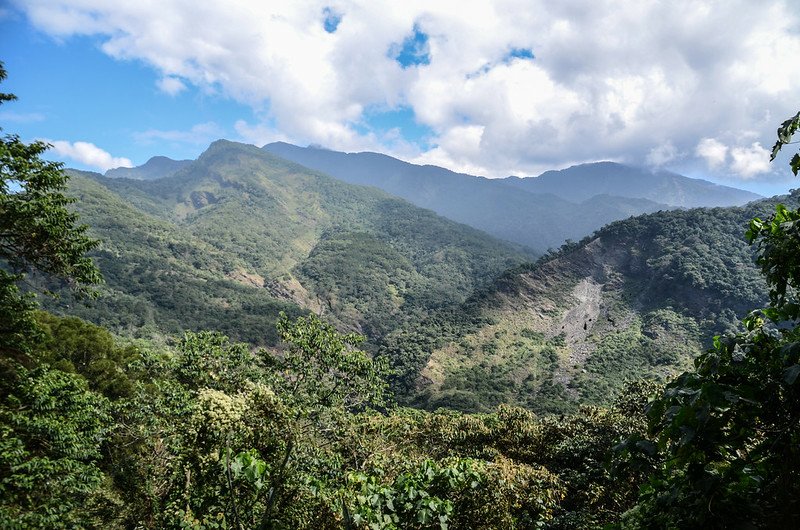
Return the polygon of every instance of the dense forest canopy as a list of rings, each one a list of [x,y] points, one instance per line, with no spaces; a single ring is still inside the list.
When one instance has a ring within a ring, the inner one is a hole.
[[[424,350],[457,340],[474,345],[461,331],[491,324],[499,314],[483,312],[482,295],[494,309],[512,293],[543,288],[530,282],[569,254],[592,258],[614,254],[610,240],[644,230],[658,254],[627,256],[618,269],[636,272],[646,298],[668,289],[672,278],[747,304],[761,295],[746,271],[740,277],[721,279],[718,273],[747,254],[724,255],[726,240],[710,260],[692,259],[702,241],[687,234],[681,248],[658,233],[657,215],[613,225],[592,241],[569,245],[533,266],[520,266],[488,285],[467,273],[456,276],[429,248],[434,234],[422,230],[405,205],[380,196],[383,225],[352,225],[348,231],[316,231],[303,222],[275,228],[317,235],[309,259],[290,272],[314,280],[315,292],[328,294],[331,317],[340,325],[357,312],[360,324],[385,341],[364,352],[364,339],[290,303],[269,302],[275,334],[259,346],[235,340],[216,330],[194,330],[179,334],[115,333],[74,316],[59,316],[37,309],[37,298],[22,281],[34,277],[33,285],[66,286],[89,297],[102,278],[90,254],[99,244],[80,222],[65,191],[69,178],[59,165],[40,159],[47,146],[6,135],[0,143],[0,525],[5,528],[258,528],[485,529],[496,528],[792,528],[800,524],[798,497],[800,395],[796,385],[800,371],[797,288],[800,273],[800,212],[779,203],[771,216],[753,218],[746,234],[768,286],[768,305],[747,315],[738,332],[710,338],[711,348],[694,360],[694,366],[663,385],[645,380],[618,384],[624,391],[602,405],[584,405],[559,414],[538,416],[527,408],[500,403],[473,415],[442,408],[432,411],[397,406],[391,391],[414,383],[402,370],[425,363]],[[181,212],[198,223],[182,232],[165,222],[193,168],[188,165],[149,192],[124,180],[130,204],[151,213],[130,230],[142,247],[154,246],[153,260],[172,261],[177,254],[200,261],[161,282],[162,296],[194,270],[222,271],[200,279],[236,291],[220,278],[245,264],[218,251],[247,242],[206,237],[220,228],[194,211]],[[688,325],[681,315],[704,311],[694,334],[733,319],[724,306],[712,307],[672,292],[671,309],[653,307],[652,346],[669,326]],[[376,264],[396,263],[393,295],[418,310],[416,316],[387,325],[371,314],[393,314],[377,296],[360,306],[359,278],[370,279],[369,290],[383,285],[382,267],[371,268],[355,259],[366,252]],[[470,271],[516,264],[517,250],[444,222],[438,225],[471,238],[473,250],[448,249]],[[675,229],[711,230],[718,217],[701,210],[681,213]],[[215,201],[224,186],[216,178],[180,204],[200,209]],[[554,352],[571,338],[522,327],[519,335]],[[800,122],[800,113],[782,125],[775,153],[790,141]],[[115,254],[125,252],[110,242],[96,254],[97,262],[113,271]],[[115,201],[90,178],[77,176],[90,198]],[[247,265],[286,271],[286,263],[265,253]],[[208,156],[246,164],[253,159],[239,151],[219,150]],[[597,359],[609,361],[635,343],[623,337]],[[438,288],[443,284],[480,293],[451,301]],[[265,192],[255,181],[236,181],[250,198]],[[302,174],[341,193],[356,193],[316,175]],[[500,260],[485,262],[498,249],[504,252]],[[578,261],[565,275],[582,273]],[[433,339],[423,325],[444,335]],[[147,277],[134,275],[146,291]]]

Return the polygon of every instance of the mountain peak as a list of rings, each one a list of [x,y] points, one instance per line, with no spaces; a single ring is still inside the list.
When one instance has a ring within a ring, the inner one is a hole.
[[[104,175],[109,178],[124,178],[138,180],[152,180],[164,178],[171,176],[184,167],[192,163],[192,160],[176,160],[163,156],[152,156],[145,164],[131,168],[120,167],[108,170]]]
[[[265,150],[269,150],[269,148],[274,147],[279,147],[296,148],[300,149],[300,147],[296,145],[287,142],[281,141],[276,141],[263,145],[261,148]]]

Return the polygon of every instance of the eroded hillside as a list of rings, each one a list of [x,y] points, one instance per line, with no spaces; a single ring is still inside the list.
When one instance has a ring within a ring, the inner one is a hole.
[[[661,212],[614,223],[581,242],[568,246],[535,264],[511,271],[464,306],[471,311],[473,324],[464,324],[444,342],[435,346],[416,379],[413,402],[431,408],[445,406],[480,411],[501,403],[513,402],[541,411],[565,411],[583,403],[607,402],[622,386],[624,381],[647,377],[662,380],[685,368],[707,346],[711,336],[733,329],[738,318],[766,302],[766,287],[759,276],[743,234],[749,218],[771,211],[774,201],[763,201],[744,207]],[[786,197],[793,204],[798,197]]]

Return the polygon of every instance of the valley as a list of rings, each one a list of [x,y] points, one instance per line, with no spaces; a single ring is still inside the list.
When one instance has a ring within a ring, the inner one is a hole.
[[[372,187],[351,184],[246,144],[217,140],[196,160],[175,164],[160,159],[114,177],[69,169],[67,174],[73,210],[87,225],[74,228],[94,249],[89,253],[105,277],[94,299],[79,298],[57,277],[32,274],[32,285],[60,296],[42,299],[43,313],[5,282],[4,308],[23,307],[17,326],[30,344],[0,335],[11,347],[0,361],[7,398],[0,406],[12,442],[33,452],[5,458],[17,475],[41,484],[40,475],[13,466],[36,457],[50,465],[60,448],[36,450],[34,437],[69,441],[71,474],[33,494],[14,479],[4,487],[10,492],[0,519],[47,527],[58,504],[73,523],[125,528],[145,518],[155,527],[204,526],[211,521],[231,519],[243,529],[274,519],[299,527],[339,527],[416,528],[422,513],[441,522],[418,527],[504,528],[525,520],[549,528],[596,528],[618,520],[638,526],[639,509],[651,510],[638,493],[647,477],[635,467],[624,467],[625,458],[664,458],[649,438],[652,415],[692,373],[692,366],[705,366],[725,345],[763,332],[742,333],[742,319],[751,309],[775,303],[756,261],[759,255],[742,236],[752,218],[800,205],[798,193],[737,206],[664,209],[594,227],[592,234],[542,254],[444,217]],[[259,494],[265,483],[284,495],[272,505]],[[29,417],[42,424],[35,435],[20,427]],[[608,195],[596,195],[583,202],[603,205]],[[102,511],[111,502],[126,508],[111,514]],[[36,367],[33,372],[14,362],[15,355]],[[739,400],[728,388],[713,395]],[[77,504],[85,490],[95,504]],[[752,390],[740,402],[758,403]],[[146,500],[155,487],[159,499]],[[687,395],[704,395],[688,386]]]
[[[800,528],[800,188],[800,113],[796,107],[800,13],[790,0],[657,2],[380,2],[345,0],[334,2],[17,0],[0,4],[0,473],[0,530],[743,530]]]
[[[627,382],[644,377],[665,381],[686,368],[709,345],[708,337],[733,330],[746,312],[767,302],[751,251],[740,235],[750,217],[771,211],[774,201],[755,202],[747,207],[666,210],[593,228],[593,234],[540,258],[528,248],[501,241],[371,188],[346,183],[271,154],[284,146],[263,149],[224,141],[214,143],[197,161],[147,163],[149,179],[72,172],[71,191],[80,198],[78,211],[103,243],[95,258],[107,277],[102,296],[90,306],[74,303],[69,312],[117,331],[143,337],[209,328],[254,345],[277,345],[274,324],[280,311],[295,315],[314,312],[344,330],[364,334],[371,354],[386,357],[395,371],[392,385],[401,401],[431,410],[442,406],[476,413],[508,402],[540,412],[573,412],[581,404],[607,404]],[[358,166],[362,158],[311,150],[312,155],[345,157],[356,175],[385,175],[381,164]],[[430,190],[432,169],[393,162],[406,180],[415,178]],[[714,186],[671,175],[668,182],[705,190]],[[453,174],[446,178],[473,181],[487,187],[494,181]],[[702,193],[685,191],[675,192],[687,201],[701,201]],[[579,198],[607,206],[608,195]],[[555,203],[566,217],[576,218],[574,209]],[[616,180],[644,178],[628,169]],[[531,210],[539,219],[549,221],[550,211]],[[616,176],[617,166],[599,164],[592,171],[605,167]],[[503,199],[495,195],[496,208],[507,209]],[[551,194],[542,199],[553,207]]]

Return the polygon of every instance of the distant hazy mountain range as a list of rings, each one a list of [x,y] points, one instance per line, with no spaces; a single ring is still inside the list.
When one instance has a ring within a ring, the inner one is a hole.
[[[757,194],[663,171],[656,172],[609,162],[580,165],[561,171],[552,171],[535,178],[490,179],[457,173],[440,167],[415,165],[378,153],[345,153],[312,147],[304,148],[281,142],[264,145],[265,150],[284,158],[351,183],[374,186],[444,216],[480,229],[499,238],[525,245],[540,253],[559,246],[567,239],[578,240],[610,222],[631,216],[666,209],[687,207],[740,205],[759,198]]]
[[[109,170],[104,175],[109,178],[124,178],[140,180],[152,180],[172,176],[180,169],[192,163],[192,160],[174,160],[164,156],[154,156],[143,165],[131,168],[126,168],[122,167]]]
[[[757,194],[731,187],[719,185],[700,179],[691,178],[672,172],[662,170],[654,171],[611,162],[599,162],[579,165],[558,171],[548,171],[535,178],[508,177],[502,181],[532,193],[549,193],[574,202],[582,202],[599,195],[647,199],[671,206],[687,208],[709,206],[724,206],[741,205],[762,197]]]
[[[754,193],[666,171],[654,171],[611,162],[600,162],[575,166],[559,171],[548,171],[538,177],[490,179],[455,172],[436,166],[411,164],[380,153],[345,153],[314,147],[301,147],[277,141],[262,147],[268,152],[349,183],[373,186],[451,219],[477,228],[502,239],[523,245],[540,254],[551,248],[557,248],[568,239],[577,240],[616,220],[660,210],[706,206],[726,206],[741,205],[761,197]],[[140,167],[110,169],[105,177],[152,180],[170,177],[193,161],[156,156]]]

